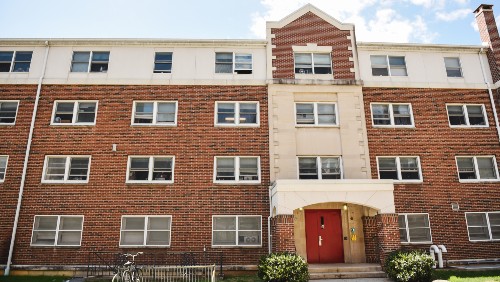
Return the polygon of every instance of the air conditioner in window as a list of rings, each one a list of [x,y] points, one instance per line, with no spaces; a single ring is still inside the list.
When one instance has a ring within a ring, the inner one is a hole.
[[[251,243],[249,244],[253,243],[256,244],[254,243],[258,243],[258,236],[245,236],[244,239],[244,243]]]
[[[254,180],[254,176],[244,176],[243,175],[242,180],[248,180],[249,181]]]

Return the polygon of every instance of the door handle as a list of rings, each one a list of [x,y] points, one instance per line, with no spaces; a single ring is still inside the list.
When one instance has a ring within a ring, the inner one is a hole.
[[[322,246],[322,240],[323,240],[321,236],[319,236],[319,246]]]

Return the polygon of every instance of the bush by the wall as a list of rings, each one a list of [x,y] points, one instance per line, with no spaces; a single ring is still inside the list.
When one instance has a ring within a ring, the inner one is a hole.
[[[431,256],[421,251],[414,250],[412,251],[407,251],[399,250],[390,254],[386,260],[385,265],[388,276],[398,282],[422,282],[431,281],[433,271],[432,267],[435,263]]]
[[[296,254],[288,253],[274,253],[261,257],[258,267],[258,275],[262,280],[270,282],[305,282],[309,281],[308,265],[303,258]]]

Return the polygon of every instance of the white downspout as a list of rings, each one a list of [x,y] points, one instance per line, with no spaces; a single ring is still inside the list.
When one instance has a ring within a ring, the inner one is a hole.
[[[500,143],[500,129],[499,122],[496,109],[495,103],[492,92],[490,84],[486,76],[486,75],[482,58],[481,54],[485,53],[484,52],[483,48],[481,48],[478,54],[480,62],[482,73],[484,79],[484,83],[488,86],[487,87],[489,94],[490,101],[492,108],[496,127],[499,141]]]
[[[435,245],[431,245],[430,248],[430,254],[435,262],[436,258],[435,257],[435,253],[438,254],[438,260],[440,256],[440,251],[438,247]],[[437,265],[433,264],[433,268],[436,268],[436,266]],[[439,264],[439,261],[438,262]],[[442,262],[441,263],[442,265]]]
[[[440,253],[438,255],[439,268],[443,268],[443,260],[442,256],[444,252],[445,254],[447,251],[446,247],[443,245],[438,245],[439,250],[440,248]]]
[[[31,146],[35,123],[38,106],[41,90],[42,84],[46,69],[46,65],[50,48],[49,41],[45,41],[45,45],[46,47],[44,60],[43,62],[42,73],[39,79],[38,84],[31,122],[29,135],[26,149],[22,175],[20,187],[17,204],[10,245],[7,264],[4,272],[4,276],[8,276],[10,273],[10,269],[12,261],[13,252],[19,218],[22,200],[29,158]]]
[[[269,200],[270,214],[268,217],[268,253],[271,254],[272,252],[272,241],[271,226],[272,208],[272,189],[273,185],[272,185],[269,190]]]

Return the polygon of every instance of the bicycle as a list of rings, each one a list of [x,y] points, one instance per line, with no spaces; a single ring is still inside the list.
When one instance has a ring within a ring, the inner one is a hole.
[[[142,272],[141,268],[137,267],[135,263],[135,257],[143,254],[143,252],[139,252],[134,255],[132,254],[122,254],[126,261],[113,277],[112,282],[142,282],[143,278],[142,277]],[[131,260],[127,259],[131,256]]]

